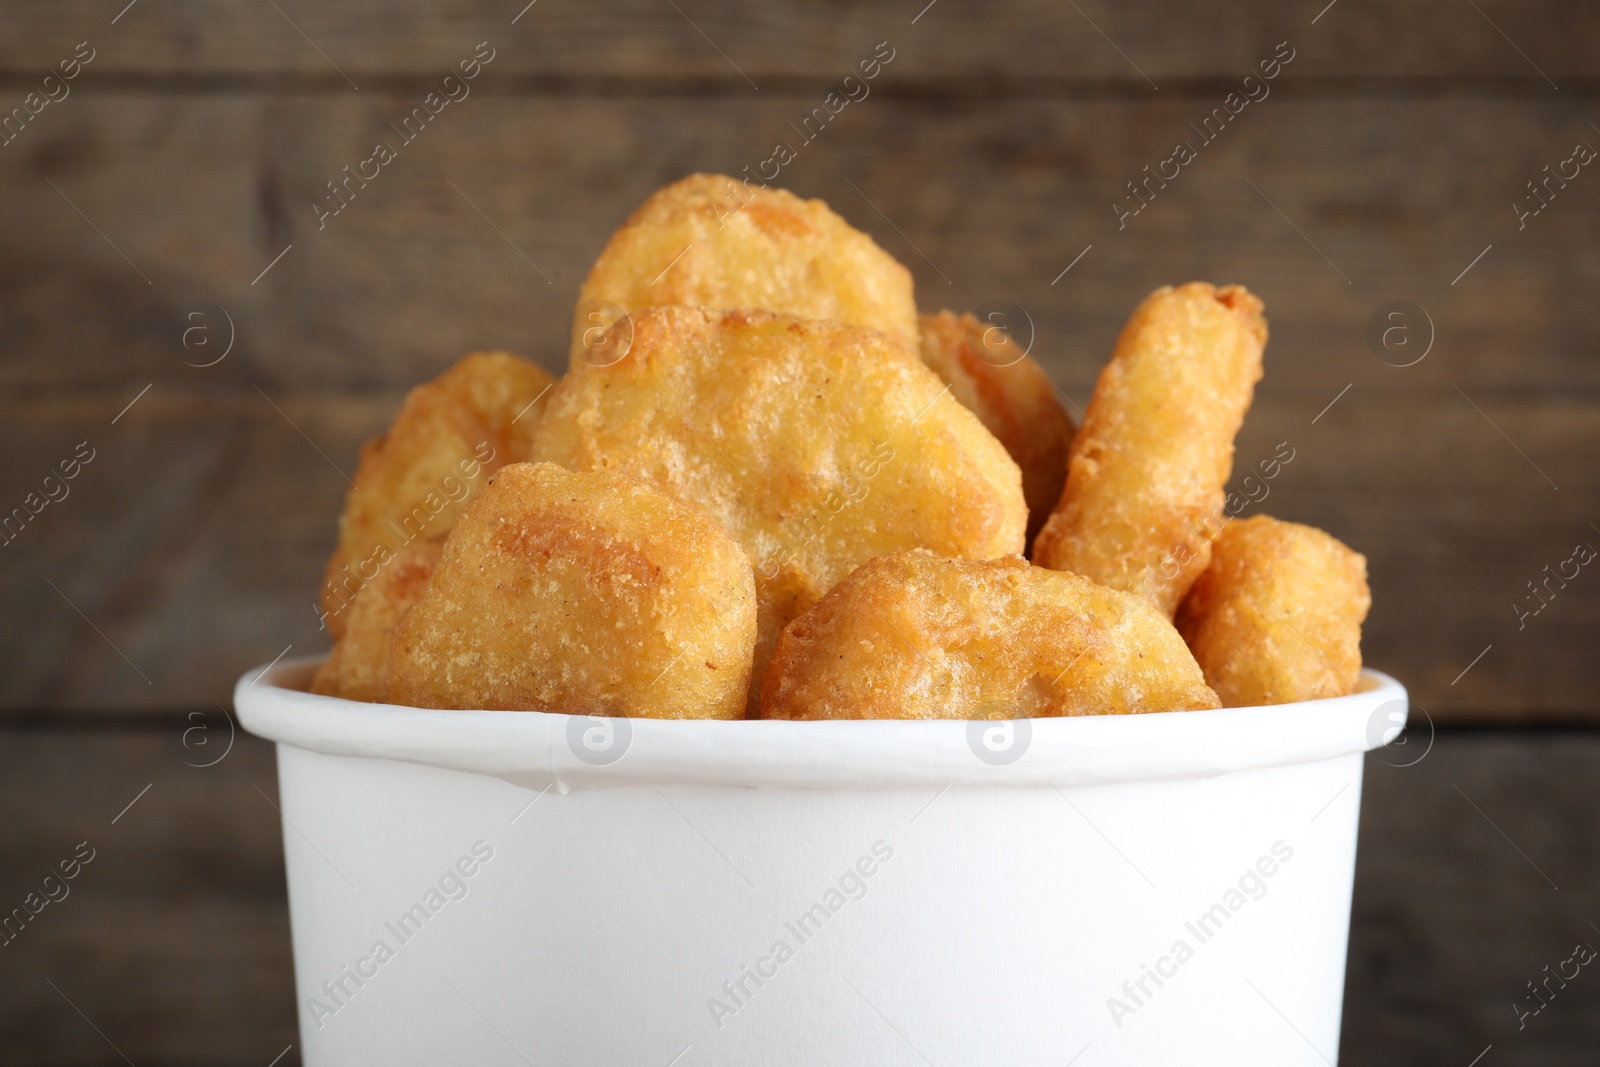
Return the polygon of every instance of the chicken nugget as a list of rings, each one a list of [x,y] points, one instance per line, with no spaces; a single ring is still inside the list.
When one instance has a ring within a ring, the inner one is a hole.
[[[312,693],[368,702],[385,702],[387,692],[387,672],[391,631],[401,615],[421,598],[438,563],[443,539],[413,540],[358,591],[346,614],[345,631],[313,678]]]
[[[580,360],[601,328],[612,325],[603,305],[614,304],[632,316],[649,306],[687,305],[718,309],[763,308],[803,318],[832,320],[882,330],[914,352],[919,339],[911,273],[863,232],[854,229],[820,200],[803,200],[785,190],[764,187],[720,175],[695,174],[658,190],[612,235],[582,287],[572,329],[572,362]]]
[[[1359,635],[1371,603],[1364,557],[1325,532],[1309,526],[1259,516],[1226,523],[1214,541],[1210,564],[1194,584],[1178,611],[1176,623],[1204,671],[1206,679],[1228,707],[1271,705],[1346,695],[1354,691],[1362,665]]]
[[[757,680],[783,627],[858,565],[878,555],[923,546],[953,557],[985,558],[1020,552],[1027,522],[1019,469],[975,415],[948,397],[940,381],[917,357],[876,330],[761,312],[668,307],[649,310],[634,320],[632,346],[624,358],[605,366],[577,362],[552,392],[534,444],[534,457],[577,470],[617,470],[710,512],[743,547],[755,566],[759,607]]]
[[[1100,375],[1091,402],[1070,449],[1065,486],[1057,506],[1034,542],[1034,562],[1054,569],[1069,570],[1114,588],[1142,594],[1171,618],[1183,596],[1207,564],[1232,465],[1234,440],[1262,372],[1262,352],[1268,335],[1260,300],[1241,287],[1191,283],[1156,290],[1136,309],[1118,339],[1114,355]]]
[[[553,383],[550,375],[536,365],[502,352],[468,354],[438,378],[412,389],[387,433],[365,444],[341,519],[339,543],[327,565],[320,597],[325,621],[334,639],[345,633],[345,611],[356,593],[409,542],[421,538],[441,538],[448,532],[466,500],[503,464],[528,459],[529,443],[540,416],[540,399]]]
[[[425,594],[397,623],[391,638],[389,696],[391,702],[421,707],[526,710],[657,718],[738,718],[744,711],[756,625],[754,582],[748,557],[708,515],[613,472],[573,473],[551,464],[516,463],[501,468],[464,510],[443,546],[443,555]]]
[[[950,387],[953,396],[976,415],[1004,446],[1021,469],[1024,493],[1029,511],[1028,539],[1031,543],[1060,496],[1066,477],[1066,456],[1075,430],[1046,372],[1011,335],[1011,325],[980,321],[970,313],[959,315],[947,310],[919,317],[923,361]]]
[[[1221,706],[1173,625],[1140,596],[1106,588],[1073,574],[1033,567],[1017,556],[985,561],[954,560],[919,550],[881,557],[858,568],[785,630],[763,680],[761,716],[782,719],[886,719],[1003,718],[1159,712],[1215,708]]]

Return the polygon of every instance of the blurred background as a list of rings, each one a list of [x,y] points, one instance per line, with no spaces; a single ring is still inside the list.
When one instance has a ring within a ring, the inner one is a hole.
[[[0,644],[0,910],[10,911],[84,841],[95,853],[70,890],[0,949],[0,1030],[11,1061],[47,1064],[294,1064],[298,1055],[273,753],[230,720],[232,682],[250,666],[327,647],[311,606],[359,444],[384,428],[406,390],[472,349],[505,348],[559,369],[576,289],[611,231],[655,188],[695,170],[757,175],[832,206],[912,269],[922,309],[1020,306],[1038,358],[1081,408],[1127,314],[1152,287],[1193,279],[1243,283],[1264,298],[1271,326],[1266,375],[1237,446],[1241,474],[1286,441],[1294,455],[1253,510],[1324,527],[1368,556],[1375,601],[1363,641],[1367,660],[1411,687],[1414,720],[1404,744],[1369,756],[1342,1048],[1344,1063],[1589,1064],[1600,1044],[1600,978],[1579,979],[1519,1027],[1529,982],[1600,935],[1600,732],[1600,529],[1600,324],[1598,7],[1550,2],[1349,0],[1195,5],[1157,0],[722,3],[718,0],[356,0],[325,6],[298,0],[12,0],[0,17]],[[408,141],[394,127],[474,54],[483,71]],[[882,66],[826,124],[803,122],[869,58]],[[399,148],[377,177],[333,190],[385,141]]]

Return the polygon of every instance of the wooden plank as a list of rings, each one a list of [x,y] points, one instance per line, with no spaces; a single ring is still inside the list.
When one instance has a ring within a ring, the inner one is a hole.
[[[0,311],[8,457],[0,485],[14,505],[81,440],[108,451],[9,553],[2,584],[11,600],[39,610],[7,622],[5,707],[139,708],[212,706],[244,666],[317,645],[307,599],[327,547],[344,482],[289,420],[348,471],[358,441],[380,428],[398,393],[470,347],[507,346],[560,366],[567,315],[581,277],[611,228],[652,188],[697,166],[734,171],[763,157],[812,97],[793,92],[748,100],[476,96],[446,114],[320,233],[310,206],[316,191],[414,99],[401,93],[137,92],[73,97],[15,143],[0,213],[0,277],[12,297]],[[1520,232],[1509,206],[1522,183],[1586,133],[1579,106],[1473,97],[1397,100],[1272,98],[1252,108],[1120,232],[1110,206],[1124,180],[1155,160],[1196,114],[1194,96],[1157,102],[1017,100],[993,103],[871,98],[804,147],[783,181],[832,202],[913,268],[926,307],[1011,299],[1030,309],[1039,332],[1034,352],[1081,405],[1127,311],[1154,284],[1194,277],[1244,281],[1265,295],[1273,325],[1268,377],[1240,450],[1334,430],[1328,470],[1314,482],[1284,481],[1269,511],[1326,525],[1369,554],[1380,593],[1369,632],[1369,657],[1412,684],[1423,706],[1442,715],[1576,716],[1592,713],[1594,595],[1578,584],[1524,630],[1502,633],[1527,582],[1567,556],[1593,498],[1597,324],[1587,312],[1596,266],[1586,247],[1597,204],[1586,171]],[[1397,295],[1420,300],[1436,324],[1437,344],[1419,365],[1397,369],[1374,357],[1362,335],[1374,308]],[[183,347],[201,299],[211,347]],[[236,347],[213,367],[225,333],[219,306],[233,319]],[[1352,389],[1315,426],[1308,421],[1349,385]],[[42,579],[56,582],[90,623]]]
[[[12,603],[28,604],[40,617],[12,627],[4,659],[14,671],[6,685],[6,706],[149,709],[215,707],[231,700],[231,682],[249,662],[268,662],[293,643],[300,654],[325,646],[311,607],[321,564],[332,547],[337,516],[359,443],[386,424],[400,398],[359,402],[340,397],[315,403],[251,392],[227,401],[199,400],[152,391],[113,426],[114,407],[84,418],[71,406],[32,406],[6,421],[4,435],[15,466],[6,477],[7,500],[18,504],[78,442],[88,441],[96,456],[70,484],[70,496],[48,506],[4,548],[9,564],[0,578]]]
[[[382,428],[399,396],[279,395],[272,401],[251,389],[218,397],[155,389],[112,426],[125,397],[0,409],[0,447],[16,464],[0,480],[5,501],[19,501],[48,467],[86,439],[98,450],[64,501],[51,504],[7,547],[0,594],[15,609],[0,618],[0,708],[70,710],[204,708],[226,703],[235,677],[293,645],[295,655],[325,647],[310,607],[346,484],[359,441]],[[1368,662],[1403,679],[1420,705],[1440,720],[1482,717],[1558,720],[1595,717],[1600,665],[1592,654],[1600,629],[1600,578],[1588,568],[1520,630],[1511,606],[1582,538],[1600,548],[1591,508],[1600,491],[1600,407],[1593,397],[1551,403],[1533,395],[1487,392],[1476,398],[1482,414],[1453,389],[1397,391],[1356,386],[1318,417],[1338,390],[1267,390],[1260,396],[1239,442],[1236,484],[1283,440],[1296,451],[1255,510],[1325,527],[1369,556],[1375,601],[1364,644]],[[1495,647],[1458,681],[1457,676],[1490,643]]]
[[[154,380],[192,388],[393,389],[419,381],[471,346],[506,346],[558,365],[576,289],[608,234],[651,190],[696,168],[734,172],[761,164],[813,100],[797,95],[700,101],[473,97],[446,111],[321,230],[314,206],[343,167],[356,165],[417,99],[396,95],[129,94],[72,98],[14,143],[0,215],[0,281],[12,295],[0,315],[7,348],[0,383],[20,396],[86,390],[125,396]],[[823,196],[912,268],[924,306],[966,308],[1003,298],[1028,308],[1039,333],[1035,352],[1068,387],[1092,382],[1130,308],[1155,285],[1197,277],[1245,282],[1265,295],[1273,329],[1268,383],[1284,387],[1418,389],[1596,389],[1600,330],[1586,298],[1600,278],[1588,245],[1600,206],[1600,179],[1585,170],[1520,232],[1512,208],[1527,181],[1594,134],[1579,103],[1459,98],[1405,101],[1268,99],[1250,109],[1120,230],[1113,204],[1135,205],[1123,183],[1165,158],[1203,112],[1195,100],[947,103],[868,99],[802,147],[781,178],[802,194]],[[1396,296],[1418,300],[1432,318],[1438,343],[1425,361],[1402,370],[1377,360],[1363,339],[1370,315]],[[199,299],[222,306],[237,328],[234,352],[214,369],[184,367],[211,358],[180,343]]]
[[[1440,734],[1430,755],[1413,766],[1395,766],[1415,759],[1419,751],[1375,753],[1366,762],[1340,1061],[1349,1064],[1436,1062],[1467,1064],[1494,1045],[1479,1065],[1495,1062],[1548,1067],[1584,1061],[1600,1043],[1599,991],[1579,978],[1520,1026],[1511,1005],[1537,1006],[1525,983],[1540,982],[1581,944],[1600,945],[1591,904],[1597,870],[1592,811],[1599,798],[1600,740],[1593,732],[1525,734],[1490,731],[1463,735]]]
[[[181,747],[182,716],[155,730],[0,729],[0,802],[30,818],[0,820],[0,899],[14,907],[51,867],[87,839],[97,851],[62,901],[50,905],[1,953],[0,1021],[9,1061],[55,1066],[124,1062],[44,980],[54,982],[133,1063],[263,1067],[292,1043],[278,1067],[299,1063],[279,818],[255,788],[276,799],[271,747],[244,734],[214,768],[185,767],[214,757]],[[1594,991],[1576,980],[1519,1033],[1509,1005],[1543,969],[1568,957],[1576,941],[1595,943],[1584,890],[1597,882],[1592,813],[1600,803],[1600,740],[1594,733],[1442,732],[1420,764],[1408,748],[1367,758],[1343,1028],[1344,1063],[1468,1062],[1489,1043],[1510,1062],[1544,1067],[1584,1062],[1600,1039]],[[109,821],[148,784],[152,788],[113,825]],[[1562,888],[1554,891],[1528,859]]]
[[[200,724],[174,714],[161,730],[5,731],[0,735],[0,794],[8,811],[29,813],[0,825],[0,892],[8,911],[39,890],[41,880],[86,841],[94,856],[67,885],[67,896],[46,906],[5,948],[0,980],[0,1019],[9,1061],[52,1065],[123,1063],[108,1041],[135,1063],[263,1065],[292,1043],[298,1047],[279,816],[267,798],[277,799],[273,746],[240,732],[226,757],[211,767],[185,766],[212,761],[225,750],[227,727],[219,714],[183,746],[183,730]],[[296,1050],[278,1065],[299,1063]]]
[[[1600,413],[1587,401],[1564,403],[1524,394],[1478,396],[1479,412],[1452,388],[1425,396],[1366,390],[1357,385],[1317,420],[1336,390],[1281,398],[1270,394],[1257,402],[1239,439],[1235,478],[1282,440],[1296,449],[1296,459],[1268,485],[1269,495],[1251,510],[1323,527],[1367,555],[1375,602],[1362,637],[1366,661],[1402,679],[1416,703],[1442,721],[1594,719],[1586,678],[1600,669],[1590,651],[1600,639],[1600,582],[1588,566],[1536,616],[1519,622],[1513,604],[1538,608],[1525,583],[1544,579],[1544,566],[1559,567],[1580,540],[1600,549],[1594,504],[1600,493],[1592,460],[1600,443]]]
[[[9,5],[8,32],[0,43],[0,70],[38,77],[86,38],[100,51],[90,69],[97,76],[135,71],[189,79],[215,74],[288,74],[314,78],[334,91],[369,88],[375,74],[439,75],[481,40],[495,42],[497,73],[530,73],[556,80],[612,75],[677,78],[743,92],[792,77],[837,79],[885,39],[902,50],[894,74],[955,86],[952,77],[985,83],[1031,78],[1113,81],[1150,94],[1184,77],[1242,77],[1286,39],[1299,49],[1297,74],[1310,76],[1412,78],[1455,76],[1515,79],[1551,92],[1546,76],[1570,92],[1572,78],[1594,78],[1587,45],[1600,29],[1600,16],[1590,8],[1547,1],[1517,5],[1391,5],[1378,11],[1355,3],[1282,5],[1259,0],[1218,7],[1091,0],[1075,5],[1019,0],[980,4],[955,0],[916,0],[890,5],[688,3],[673,5],[637,0],[597,5],[547,0],[526,8],[523,0],[462,0],[446,5],[362,0],[320,7],[296,0],[267,5],[182,0],[131,5],[85,0],[29,0]]]

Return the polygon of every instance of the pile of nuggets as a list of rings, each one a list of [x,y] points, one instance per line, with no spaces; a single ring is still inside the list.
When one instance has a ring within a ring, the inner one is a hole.
[[[1360,628],[1370,604],[1364,558],[1321,530],[1260,516],[1240,521],[1225,488],[1268,338],[1261,301],[1241,287],[1194,283],[1156,290],[1132,313],[1076,430],[1049,378],[1008,329],[963,313],[918,314],[908,270],[821,202],[719,176],[696,175],[655,192],[612,237],[583,285],[561,380],[507,353],[475,353],[410,394],[387,434],[364,447],[321,592],[322,618],[337,642],[312,684],[323,695],[428,708],[508,709],[661,718],[884,719],[995,718],[1156,712],[1287,703],[1350,694],[1360,676]]]

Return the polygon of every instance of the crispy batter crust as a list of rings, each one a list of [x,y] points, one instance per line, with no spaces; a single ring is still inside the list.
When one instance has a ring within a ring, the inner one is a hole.
[[[1183,596],[1206,565],[1233,458],[1233,443],[1261,374],[1267,327],[1259,300],[1242,287],[1191,283],[1155,291],[1136,309],[1119,338],[1114,355],[1102,372],[1069,454],[1066,485],[1055,510],[1034,542],[1034,560],[1042,566],[1075,572],[1113,588],[1141,593],[1171,617]]]
[[[622,360],[605,368],[577,362],[553,391],[535,443],[535,457],[576,470],[617,470],[709,511],[746,550],[756,570],[760,617],[756,664],[758,677],[783,627],[859,564],[879,555],[922,546],[955,557],[989,558],[1021,551],[1027,513],[1017,466],[972,413],[942,394],[945,388],[921,361],[877,331],[766,313],[673,307],[650,310],[635,318],[632,348]]]
[[[970,313],[958,315],[947,310],[920,317],[922,360],[947,384],[958,402],[971,409],[1004,446],[1020,468],[1029,515],[1028,538],[1031,542],[1060,496],[1066,477],[1066,457],[1075,430],[1046,372],[1007,332],[981,322]]]
[[[588,301],[610,301],[631,314],[650,306],[685,305],[718,309],[763,308],[803,318],[833,320],[882,330],[914,352],[918,341],[911,273],[865,234],[850,226],[821,200],[803,200],[784,190],[765,188],[721,175],[695,174],[658,190],[613,234],[582,287],[572,329],[572,360],[577,362],[584,348],[584,334],[597,324],[586,317]]]
[[[347,610],[354,594],[412,540],[444,537],[466,501],[501,465],[528,459],[529,443],[543,406],[539,399],[552,384],[551,376],[538,366],[502,352],[468,354],[438,378],[412,389],[387,433],[365,444],[340,522],[339,544],[326,567],[320,598],[330,632],[337,640],[345,631]]]
[[[311,692],[365,702],[384,702],[386,698],[390,636],[397,619],[422,596],[439,561],[443,539],[410,542],[361,589],[348,609],[344,635],[338,640],[313,680]]]
[[[1033,567],[1018,557],[981,561],[952,560],[922,550],[881,557],[859,568],[784,631],[762,684],[762,717],[786,719],[890,719],[999,718],[1156,712],[1214,708],[1220,705],[1173,626],[1142,598],[1102,587],[1075,575]]]
[[[1228,707],[1278,704],[1348,695],[1359,680],[1361,626],[1371,604],[1364,557],[1320,529],[1261,516],[1227,523],[1214,542],[1210,565],[1193,586],[1178,612],[1177,624],[1218,695]]]
[[[755,632],[755,596],[750,564],[742,550],[704,513],[612,472],[571,473],[549,463],[507,465],[467,507],[444,544],[443,557],[425,594],[394,628],[390,654],[390,701],[419,707],[528,710],[661,718],[735,718],[743,715]]]

